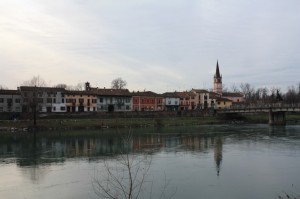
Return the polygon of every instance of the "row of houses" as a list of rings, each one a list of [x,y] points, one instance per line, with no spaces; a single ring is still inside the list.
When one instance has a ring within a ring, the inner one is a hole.
[[[127,89],[93,88],[87,81],[84,91],[77,91],[67,90],[63,88],[47,87],[22,86],[15,90],[0,90],[0,112],[30,112],[34,109],[39,112],[52,112],[56,113],[75,112],[107,112],[130,111],[163,111],[188,110],[217,109],[229,108],[233,103],[243,101],[243,97],[241,94],[234,97],[231,94],[231,98],[226,98],[216,93],[201,89],[193,89],[189,91],[177,92],[170,92],[159,94],[149,91],[143,91],[131,92]]]

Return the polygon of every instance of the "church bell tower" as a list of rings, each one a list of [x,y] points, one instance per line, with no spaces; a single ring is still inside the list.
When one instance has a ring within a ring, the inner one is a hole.
[[[222,95],[222,76],[220,74],[218,61],[217,60],[216,68],[216,72],[214,76],[214,87],[213,91],[218,94],[221,95]]]

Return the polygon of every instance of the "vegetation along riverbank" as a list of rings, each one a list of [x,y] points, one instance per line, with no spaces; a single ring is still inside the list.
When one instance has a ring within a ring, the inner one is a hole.
[[[117,128],[127,128],[131,127],[140,128],[154,127],[173,126],[180,126],[203,125],[226,124],[268,124],[268,114],[262,114],[240,115],[223,115],[191,116],[155,116],[131,118],[122,117],[108,118],[101,118],[84,116],[70,117],[50,118],[44,117],[37,119],[37,125],[35,128],[41,131],[56,130],[85,129]],[[33,129],[33,120],[0,120],[0,132],[23,131],[29,131]],[[286,114],[287,124],[296,124],[300,123],[300,114]]]

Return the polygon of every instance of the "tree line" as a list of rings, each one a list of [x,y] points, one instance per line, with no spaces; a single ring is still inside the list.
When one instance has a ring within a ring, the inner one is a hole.
[[[243,93],[246,101],[248,103],[271,103],[281,101],[285,103],[292,104],[300,103],[300,81],[297,85],[288,87],[285,92],[281,91],[281,88],[277,87],[270,87],[272,88],[264,87],[260,87],[256,88],[252,85],[249,83],[241,83],[239,86],[233,85],[229,89],[224,86],[223,92],[230,92]]]

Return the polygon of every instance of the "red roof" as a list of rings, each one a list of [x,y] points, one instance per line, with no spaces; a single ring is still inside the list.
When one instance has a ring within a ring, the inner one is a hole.
[[[107,96],[131,96],[131,94],[128,89],[115,89],[107,88],[109,89],[104,88],[102,89],[96,88],[92,88],[91,90],[94,94],[98,95]]]
[[[220,101],[225,102],[223,101],[227,102],[231,102],[233,101],[226,98],[219,97],[215,97],[216,101]]]
[[[153,92],[151,91],[144,91],[142,92],[138,91],[136,92],[132,92],[131,95],[134,96],[140,96],[155,97],[161,97],[161,95]]]
[[[181,98],[186,98],[195,97],[196,95],[196,94],[192,92],[186,92],[188,91],[184,92],[176,92],[176,95]]]
[[[204,89],[193,89],[191,90],[197,93],[207,93],[210,92]]]
[[[241,93],[234,93],[230,92],[226,92],[221,94],[223,95],[221,96],[226,97],[242,97],[245,96]]]

